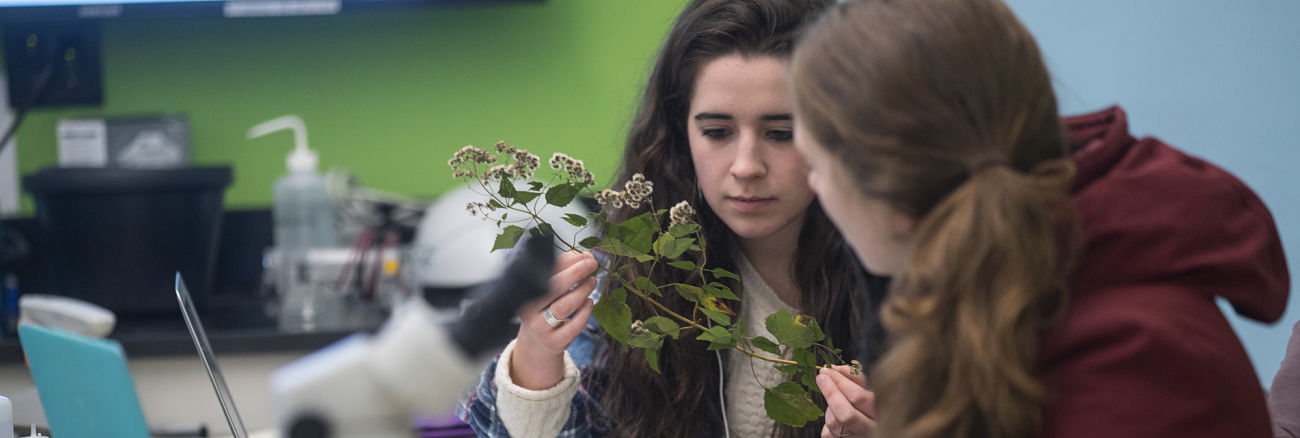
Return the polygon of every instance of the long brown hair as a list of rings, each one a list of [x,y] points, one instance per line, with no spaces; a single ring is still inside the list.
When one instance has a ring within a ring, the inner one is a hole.
[[[881,314],[892,343],[872,375],[878,403],[880,435],[892,437],[1026,437],[1038,435],[1048,391],[1037,371],[1037,349],[1043,329],[1062,313],[1067,299],[1065,283],[1076,248],[1077,223],[1067,189],[1072,171],[1049,75],[1033,37],[1000,0],[864,0],[845,3],[824,15],[800,43],[792,64],[797,116],[813,139],[846,166],[862,196],[880,200],[901,213],[917,220],[904,265],[897,274]]]
[[[797,35],[816,14],[833,3],[829,0],[693,0],[676,20],[655,62],[627,141],[617,186],[639,172],[655,183],[650,209],[664,209],[686,199],[695,207],[707,241],[707,264],[737,272],[735,256],[738,246],[735,235],[708,206],[698,188],[686,130],[689,106],[698,72],[708,62],[727,55],[788,59]],[[613,430],[610,435],[624,437],[722,435],[722,413],[718,401],[719,373],[713,352],[706,350],[703,342],[668,342],[660,352],[661,374],[649,369],[640,350],[625,350],[607,338],[606,362],[609,380],[602,394],[603,410]],[[857,290],[854,265],[838,232],[815,202],[808,209],[798,242],[796,263],[791,270],[802,294],[803,311],[817,317],[836,346],[845,349],[845,358],[852,358],[861,297]],[[648,265],[635,265],[629,275],[647,275],[658,283],[689,281],[679,269],[650,269]],[[690,315],[690,303],[669,292],[660,302],[680,313]],[[817,436],[821,426],[819,422],[799,431],[788,427],[777,428],[780,436]],[[634,318],[641,319],[654,315],[650,307],[635,300],[628,300]],[[612,220],[621,220],[646,211],[622,208],[611,213]]]

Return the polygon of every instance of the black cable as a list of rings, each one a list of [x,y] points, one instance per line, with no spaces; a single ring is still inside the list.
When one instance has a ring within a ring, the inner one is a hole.
[[[9,127],[0,141],[0,153],[3,153],[10,140],[25,117],[28,110],[38,99],[45,92],[55,67],[56,62],[50,61],[42,70],[38,76],[32,90],[25,101],[21,106],[15,107],[16,113]]]

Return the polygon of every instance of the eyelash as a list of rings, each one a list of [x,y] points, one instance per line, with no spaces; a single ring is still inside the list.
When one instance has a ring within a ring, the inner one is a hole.
[[[785,130],[779,129],[767,131],[765,135],[768,139],[779,142],[788,142],[793,140],[793,130]],[[702,129],[702,136],[716,140],[720,140],[725,138],[731,134],[729,130],[721,128]]]

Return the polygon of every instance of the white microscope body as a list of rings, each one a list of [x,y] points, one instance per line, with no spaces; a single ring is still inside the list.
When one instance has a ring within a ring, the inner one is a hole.
[[[275,372],[271,386],[275,423],[285,438],[364,437],[410,437],[414,435],[411,417],[419,413],[444,413],[450,411],[465,389],[475,382],[488,361],[516,333],[510,322],[521,303],[545,294],[554,260],[551,238],[530,238],[520,244],[520,252],[498,280],[475,291],[473,302],[458,320],[448,325],[440,324],[438,314],[418,296],[399,306],[384,327],[374,336],[355,335],[283,367]]]

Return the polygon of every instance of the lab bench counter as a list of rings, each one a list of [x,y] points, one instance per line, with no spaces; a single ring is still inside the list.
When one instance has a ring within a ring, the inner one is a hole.
[[[208,335],[217,356],[257,354],[306,353],[321,348],[354,333],[353,331],[333,331],[298,333],[283,333],[268,328],[221,331],[209,329]],[[176,356],[192,356],[197,354],[194,343],[183,327],[180,332],[137,333],[109,336],[121,343],[128,357],[133,358]],[[0,341],[0,366],[23,363],[24,359],[16,336],[8,336]]]
[[[182,327],[180,332],[140,332],[111,336],[123,345],[146,418],[151,428],[192,429],[202,424],[220,437],[227,427],[214,391],[189,335]],[[347,332],[280,333],[270,329],[247,329],[243,330],[210,330],[208,334],[238,410],[250,431],[272,427],[270,385],[271,376],[276,369],[353,333]],[[15,424],[45,423],[30,373],[25,364],[16,337],[6,337],[0,344],[0,394],[9,397],[14,405]]]

